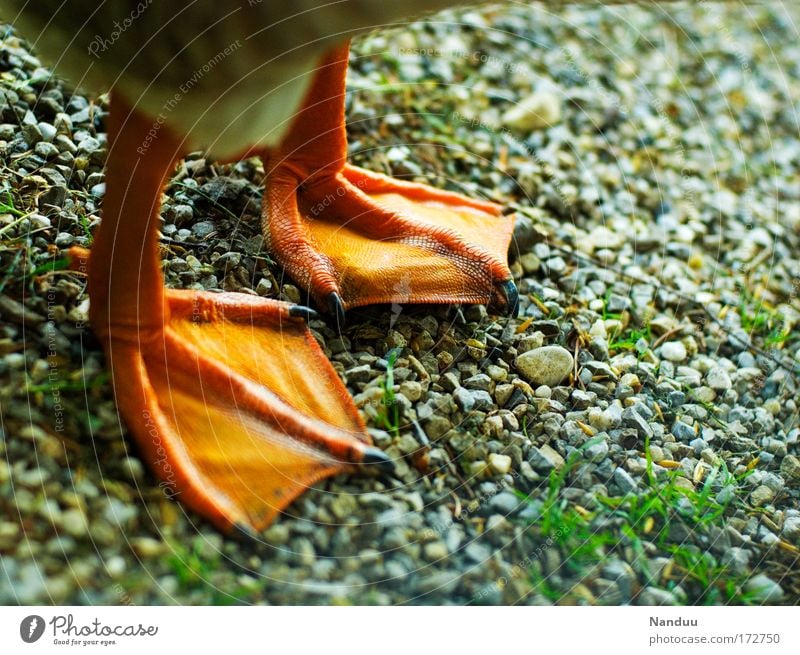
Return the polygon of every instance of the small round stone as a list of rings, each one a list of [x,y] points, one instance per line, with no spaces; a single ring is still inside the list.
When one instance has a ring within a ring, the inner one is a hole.
[[[745,590],[753,595],[754,599],[760,602],[767,603],[773,603],[782,600],[784,596],[784,592],[779,584],[764,574],[759,574],[754,576],[745,583]]]
[[[510,456],[501,454],[491,453],[488,458],[489,466],[493,473],[500,475],[504,475],[510,472],[511,468],[512,460]]]
[[[534,130],[551,127],[560,121],[561,115],[561,104],[560,99],[554,92],[543,90],[529,95],[505,113],[502,120],[505,126],[521,132],[528,132]]]
[[[732,382],[727,372],[723,368],[716,366],[710,369],[706,375],[706,381],[709,387],[717,391],[726,391],[732,387]]]
[[[83,536],[87,533],[88,529],[86,518],[83,512],[76,508],[65,510],[61,515],[61,524],[65,532],[74,537],[79,537]]]
[[[762,506],[767,504],[773,500],[775,496],[775,491],[766,485],[760,485],[751,493],[751,500],[754,506]]]
[[[574,361],[571,353],[562,347],[553,345],[534,349],[524,353],[515,359],[515,365],[524,378],[530,382],[539,385],[545,385],[552,387],[559,385],[572,371]]]
[[[687,354],[686,347],[679,341],[665,342],[661,347],[660,353],[663,358],[676,363],[685,361]]]

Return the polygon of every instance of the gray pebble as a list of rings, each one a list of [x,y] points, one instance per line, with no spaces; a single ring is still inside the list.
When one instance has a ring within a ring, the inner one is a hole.
[[[636,491],[638,487],[637,482],[632,478],[628,472],[621,468],[617,467],[614,471],[613,476],[614,481],[622,492],[623,494],[628,493],[632,493]]]
[[[191,226],[191,231],[194,236],[199,239],[206,239],[216,231],[216,227],[214,223],[210,221],[200,221]]]
[[[542,268],[547,275],[551,276],[555,276],[563,274],[567,267],[565,260],[561,257],[553,257],[541,263]]]
[[[24,137],[28,144],[33,145],[39,143],[42,139],[42,134],[37,124],[25,124],[22,129],[22,133]]]
[[[629,308],[631,304],[631,300],[627,297],[612,293],[609,296],[607,304],[607,311],[611,313],[620,313]]]
[[[605,439],[593,444],[584,450],[586,458],[596,463],[603,461],[608,456],[609,450],[609,446]],[[596,438],[602,436],[598,434]]]
[[[794,516],[790,517],[787,517],[784,522],[781,533],[786,540],[790,543],[794,543],[795,544],[800,543],[800,516]]]
[[[488,375],[481,373],[468,378],[463,381],[463,386],[467,389],[474,390],[489,391],[493,388],[493,383],[491,379]]]
[[[734,546],[724,550],[721,557],[721,564],[732,569],[735,572],[740,574],[747,573],[751,555],[750,551],[743,548]]]
[[[800,480],[800,458],[790,454],[784,457],[781,463],[780,470],[782,475],[789,480]]]
[[[483,563],[488,561],[492,555],[492,549],[486,545],[476,541],[473,541],[464,548],[464,554],[471,560],[476,563]]]
[[[754,506],[759,507],[769,503],[775,498],[775,492],[769,487],[765,485],[760,485],[751,493],[751,500]]]
[[[772,603],[781,601],[784,596],[784,592],[779,584],[764,574],[758,574],[749,579],[745,584],[745,590],[754,596],[754,600],[765,603]]]
[[[507,491],[503,491],[494,496],[490,502],[490,508],[494,511],[506,516],[510,515],[517,510],[524,501],[512,493]]]
[[[680,420],[675,420],[671,429],[672,434],[678,439],[687,443],[689,443],[697,437],[694,427]]]
[[[37,143],[34,149],[34,153],[38,156],[46,160],[55,157],[59,155],[59,149],[54,145],[45,141],[40,141],[42,142]]]
[[[629,407],[622,411],[622,423],[624,426],[634,428],[641,438],[651,438],[653,435],[653,431],[648,423],[639,413],[635,407]]]
[[[641,591],[638,597],[638,604],[644,606],[671,606],[679,603],[672,592],[655,587],[648,586]]]
[[[706,381],[709,387],[717,391],[726,391],[732,387],[732,382],[727,372],[723,368],[716,366],[710,369],[706,375]]]
[[[539,448],[534,447],[530,449],[528,460],[531,466],[538,472],[547,473],[554,469],[560,469],[565,463],[563,457],[558,453],[549,445],[545,445]]]
[[[88,524],[84,513],[80,510],[75,508],[66,510],[61,514],[60,521],[63,528],[68,534],[74,537],[81,537],[87,534],[88,530]]]

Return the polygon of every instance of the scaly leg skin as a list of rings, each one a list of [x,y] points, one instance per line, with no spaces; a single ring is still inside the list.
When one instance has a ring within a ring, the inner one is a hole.
[[[180,143],[166,129],[140,154],[151,122],[113,96],[109,124],[108,191],[104,202],[103,219],[90,254],[77,248],[72,251],[73,264],[89,268],[90,323],[104,345],[113,379],[118,408],[140,449],[172,497],[176,497],[227,532],[235,528],[250,535],[268,525],[294,498],[319,479],[365,464],[391,465],[384,454],[371,446],[364,425],[345,388],[306,327],[304,319],[314,312],[308,308],[234,293],[164,290],[156,242],[161,188],[181,153]]]
[[[302,108],[279,148],[262,154],[267,175],[262,215],[263,228],[275,256],[291,277],[341,320],[345,309],[373,303],[493,303],[516,316],[519,300],[506,260],[513,227],[513,216],[503,216],[500,206],[420,184],[400,181],[347,164],[344,107],[348,46],[332,51],[322,62]]]

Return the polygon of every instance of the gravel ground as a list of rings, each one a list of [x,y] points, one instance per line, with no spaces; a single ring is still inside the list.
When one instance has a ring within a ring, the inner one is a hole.
[[[4,27],[0,57],[0,403],[0,603],[544,604],[797,604],[800,597],[800,455],[798,413],[800,250],[800,53],[797,8],[703,4],[701,8],[504,7],[456,14],[359,41],[353,53],[348,114],[352,158],[357,164],[502,201],[518,208],[515,272],[523,300],[520,319],[500,319],[480,307],[380,307],[354,311],[341,335],[324,319],[310,324],[365,415],[378,445],[399,461],[394,477],[333,478],[301,498],[255,544],[226,539],[162,494],[119,423],[99,346],[86,326],[85,279],[64,269],[64,248],[91,242],[104,190],[106,100],[73,94],[47,71],[14,32]],[[232,290],[298,301],[301,296],[264,252],[259,226],[262,169],[256,160],[223,167],[197,153],[186,160],[168,189],[163,218],[165,272],[170,286]]]

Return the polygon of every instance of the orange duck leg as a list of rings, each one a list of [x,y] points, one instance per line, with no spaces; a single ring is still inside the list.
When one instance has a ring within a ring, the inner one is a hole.
[[[513,217],[503,215],[501,206],[419,184],[401,181],[347,164],[344,108],[348,45],[332,51],[321,63],[304,104],[279,148],[263,154],[266,176],[266,189],[263,206],[263,227],[274,256],[300,285],[341,321],[347,308],[376,303],[492,303],[515,315],[519,300],[507,263],[507,252],[513,229]]]
[[[222,530],[240,529],[248,534],[264,527],[299,494],[321,478],[367,463],[391,466],[382,452],[370,446],[367,432],[345,388],[306,327],[304,319],[314,312],[307,308],[241,294],[164,290],[157,245],[160,192],[183,148],[165,127],[144,149],[152,122],[113,96],[109,121],[108,191],[104,201],[103,218],[90,255],[76,248],[71,254],[79,265],[88,265],[91,324],[106,350],[120,412],[143,454],[162,481],[167,493],[204,515]]]

